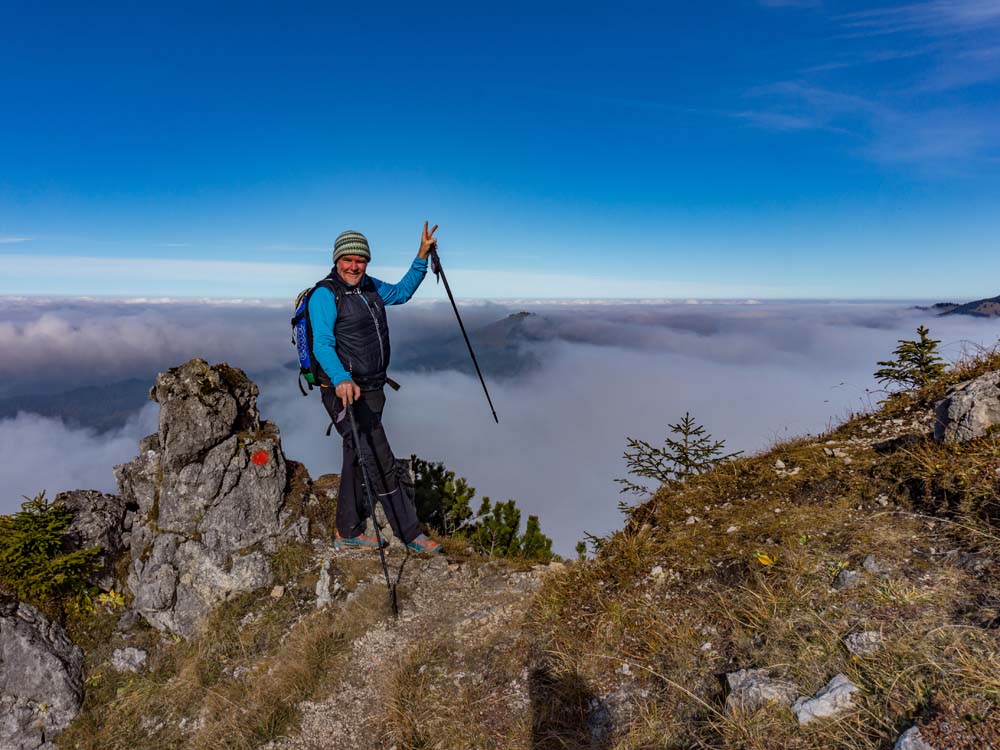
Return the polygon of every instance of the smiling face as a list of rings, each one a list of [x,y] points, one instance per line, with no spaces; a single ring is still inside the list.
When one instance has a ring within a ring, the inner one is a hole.
[[[336,268],[338,274],[342,280],[350,286],[354,286],[359,283],[364,275],[368,262],[363,256],[355,255],[345,255],[337,259]]]

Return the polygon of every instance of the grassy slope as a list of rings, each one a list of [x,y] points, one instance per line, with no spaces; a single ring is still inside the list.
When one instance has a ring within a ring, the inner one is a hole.
[[[937,749],[999,746],[1000,660],[1000,502],[997,497],[1000,443],[995,437],[959,447],[936,446],[927,436],[931,406],[946,384],[917,397],[896,399],[877,414],[858,416],[820,439],[785,442],[758,456],[738,460],[634,509],[623,530],[609,537],[596,559],[547,576],[525,619],[482,608],[489,585],[502,594],[507,563],[488,563],[498,571],[479,578],[476,560],[462,558],[465,546],[448,540],[448,558],[466,570],[439,583],[456,590],[451,620],[431,593],[403,603],[419,617],[442,621],[389,650],[397,655],[373,666],[379,682],[372,699],[384,719],[366,747],[519,748],[886,748],[916,720]],[[297,736],[303,700],[326,701],[344,688],[336,683],[362,636],[390,621],[378,584],[322,613],[312,605],[319,564],[309,548],[287,548],[278,564],[287,590],[277,601],[262,591],[220,607],[203,638],[175,643],[141,627],[126,637],[151,651],[151,667],[138,675],[116,674],[108,665],[117,615],[108,612],[70,629],[87,652],[88,685],[84,712],[58,743],[63,748],[255,748],[277,738]],[[773,705],[751,715],[726,711],[721,677],[738,668],[765,668],[813,693],[838,672],[846,672],[863,690],[857,710],[840,719],[799,728],[789,709]],[[331,571],[345,592],[379,573],[376,561],[342,560]],[[847,653],[841,639],[862,629],[880,631],[886,640],[876,656],[860,659]],[[1000,366],[1000,356],[967,363],[947,377],[951,382]],[[837,592],[830,585],[843,568],[861,572],[860,584]],[[598,717],[600,700],[621,706],[615,727]],[[477,637],[476,617],[502,617]],[[871,554],[886,573],[865,572],[861,562]],[[393,640],[407,635],[406,625],[390,630]],[[777,459],[798,474],[776,473]],[[836,446],[852,461],[827,453]],[[764,566],[758,552],[777,561]]]
[[[605,695],[624,687],[633,700],[613,747],[790,748],[888,748],[914,720],[937,748],[1000,746],[1000,565],[1000,440],[994,437],[958,447],[938,446],[928,437],[932,405],[947,383],[929,392],[894,400],[877,414],[856,417],[818,440],[791,441],[694,479],[678,491],[663,491],[633,512],[625,529],[609,538],[594,562],[570,569],[541,590],[533,611],[532,634],[558,674],[577,678]],[[837,721],[822,721],[800,728],[789,709],[774,705],[749,716],[724,709],[723,675],[740,668],[762,668],[795,682],[809,695],[843,671],[863,689],[858,710]],[[885,646],[871,658],[853,657],[842,644],[843,636],[860,631],[880,631]],[[950,383],[1000,366],[1000,356],[966,363],[947,377]],[[861,572],[860,584],[838,591],[830,586],[844,568]],[[871,554],[885,573],[867,573],[861,564]],[[792,476],[777,473],[776,460],[801,471]],[[850,463],[828,454],[835,446],[848,454]],[[763,564],[758,552],[777,561]],[[650,575],[660,565],[664,575]]]

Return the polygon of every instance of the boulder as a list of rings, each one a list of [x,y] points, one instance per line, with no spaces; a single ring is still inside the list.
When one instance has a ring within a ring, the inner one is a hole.
[[[820,718],[828,718],[838,716],[853,707],[853,694],[860,689],[844,674],[839,674],[834,677],[813,697],[804,696],[797,699],[792,708],[800,724],[805,724]]]
[[[798,686],[788,681],[770,678],[765,669],[743,669],[726,675],[729,691],[726,700],[726,707],[731,711],[738,709],[748,712],[752,712],[771,704],[790,706],[799,692]]]
[[[58,494],[55,501],[73,513],[73,519],[66,533],[68,543],[74,549],[82,549],[97,546],[102,549],[101,557],[102,567],[90,582],[106,590],[114,588],[113,566],[128,546],[132,517],[124,501],[120,496],[106,494],[91,490],[75,490]]]
[[[270,555],[285,542],[306,540],[309,522],[287,508],[288,470],[276,426],[260,420],[256,404],[257,388],[242,371],[223,364],[211,366],[197,358],[159,375],[150,396],[161,405],[157,433],[142,440],[139,457],[115,469],[122,500],[136,508],[131,537],[131,562],[128,580],[136,611],[154,627],[190,638],[214,606],[230,597],[273,584]]]
[[[972,380],[963,382],[949,388],[945,397],[935,405],[935,417],[934,436],[937,441],[947,443],[959,443],[987,435],[992,430],[1000,426],[1000,372],[994,371],[983,375]]]
[[[76,716],[82,704],[83,688],[83,652],[69,640],[62,626],[51,622],[34,607],[3,597],[0,601],[0,746],[5,750],[56,750],[51,740],[66,728]]]

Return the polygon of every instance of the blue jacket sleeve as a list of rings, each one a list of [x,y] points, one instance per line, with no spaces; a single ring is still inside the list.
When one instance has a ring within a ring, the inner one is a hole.
[[[410,268],[401,280],[397,284],[392,284],[373,278],[372,280],[378,293],[386,305],[392,305],[403,304],[411,298],[423,280],[427,272],[428,260],[417,257],[413,261]]]
[[[337,313],[334,295],[329,289],[320,286],[312,294],[309,300],[307,311],[313,334],[313,352],[319,364],[335,385],[347,380],[351,377],[336,354],[334,329]]]

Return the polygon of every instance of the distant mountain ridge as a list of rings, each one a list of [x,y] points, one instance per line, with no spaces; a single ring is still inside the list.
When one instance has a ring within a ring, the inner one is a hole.
[[[546,319],[538,314],[521,311],[470,332],[470,339],[484,374],[498,378],[513,377],[538,369],[541,365],[541,359],[529,346],[549,338],[545,330]],[[463,337],[459,334],[447,340],[437,343],[402,344],[394,349],[392,370],[427,372],[454,370],[474,375],[474,368]]]
[[[982,299],[956,306],[939,314],[943,315],[968,315],[978,317],[1000,317],[1000,295],[994,297]]]
[[[990,298],[986,298],[962,304],[949,302],[939,302],[929,307],[925,306],[917,306],[917,309],[933,311],[940,316],[949,315],[966,315],[976,317],[1000,317],[1000,295]]]

